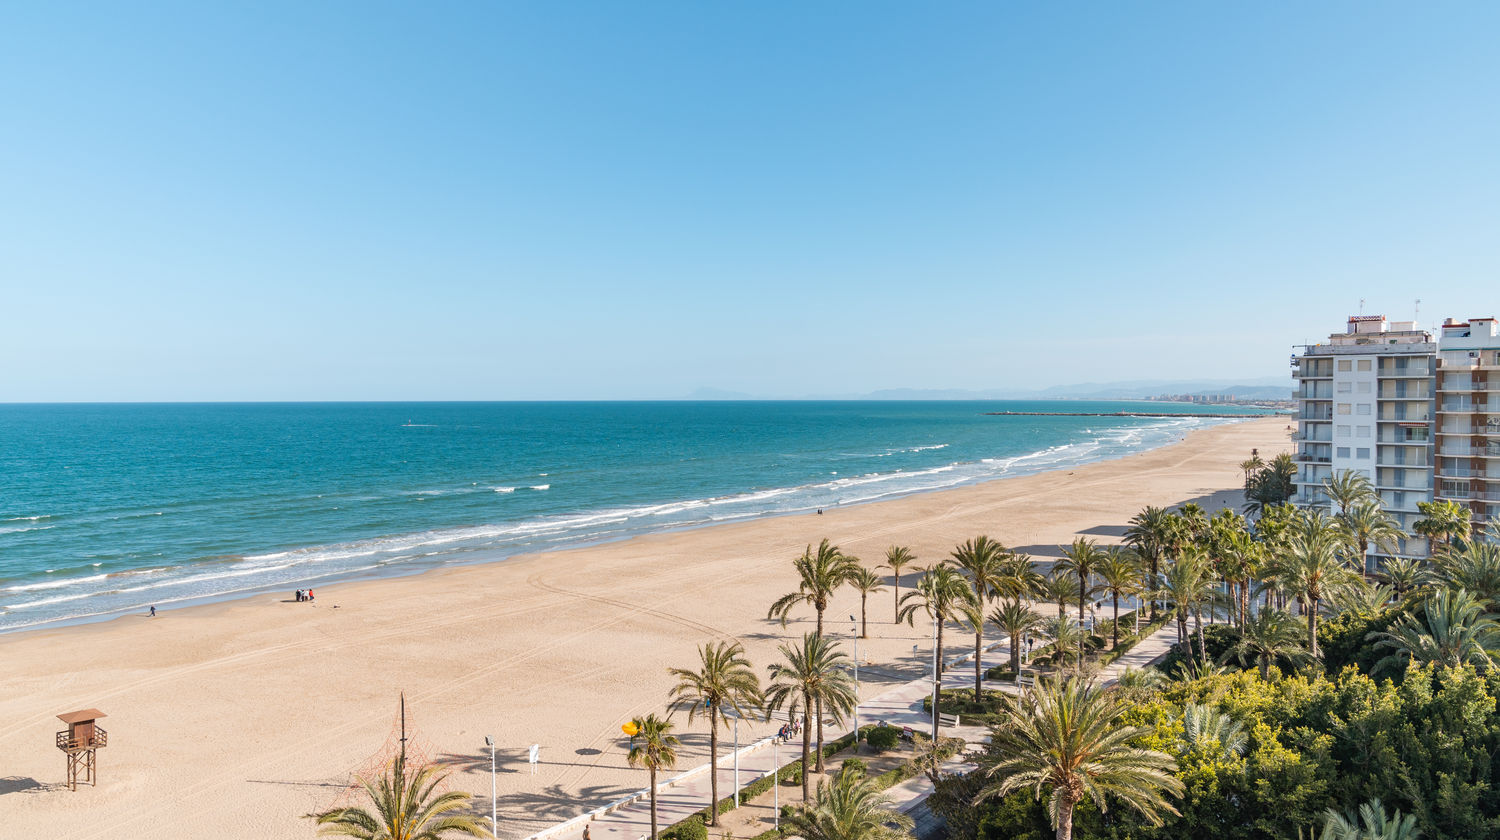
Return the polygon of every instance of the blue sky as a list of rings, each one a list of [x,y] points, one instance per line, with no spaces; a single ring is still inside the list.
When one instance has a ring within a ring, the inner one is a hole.
[[[703,386],[768,395],[851,393],[882,388],[1022,388],[1091,380],[1280,377],[1293,344],[1324,336],[1359,306],[1407,319],[1420,296],[1423,320],[1500,312],[1500,11],[1495,3],[453,3],[35,3],[0,9],[0,400],[522,399],[679,397]]]

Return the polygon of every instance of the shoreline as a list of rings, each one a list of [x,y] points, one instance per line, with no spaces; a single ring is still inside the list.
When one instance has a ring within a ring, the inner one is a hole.
[[[764,619],[767,604],[795,586],[789,562],[824,536],[873,567],[892,543],[910,545],[922,565],[946,556],[955,544],[982,532],[1044,561],[1077,533],[1112,543],[1139,507],[1197,501],[1207,507],[1242,504],[1240,461],[1253,445],[1268,457],[1289,446],[1280,418],[1196,430],[1180,442],[1121,458],[812,514],[761,518],[569,550],[516,556],[505,562],[451,567],[403,579],[353,582],[319,589],[315,604],[292,604],[290,595],[243,598],[163,613],[0,636],[9,670],[0,677],[0,754],[7,755],[6,824],[19,834],[124,840],[157,836],[250,838],[308,836],[301,815],[340,802],[350,773],[372,771],[397,737],[397,697],[404,691],[415,745],[453,771],[452,787],[485,795],[491,783],[486,735],[499,744],[501,836],[522,837],[641,788],[643,772],[627,767],[619,723],[638,714],[662,711],[672,682],[666,668],[690,664],[704,640],[737,638],[762,676],[782,642],[812,628],[810,611],[796,611],[786,629]],[[889,573],[886,589],[868,599],[869,637],[860,641],[862,693],[867,697],[920,674],[928,662],[930,627],[895,624]],[[58,713],[89,706],[104,710],[111,743],[101,756],[101,785],[72,793],[58,787],[63,763],[52,743]],[[700,765],[706,752],[707,728],[677,715],[681,768]],[[860,615],[859,595],[843,589],[829,606],[829,632],[848,644],[848,615]],[[533,777],[524,758],[529,744],[541,744],[541,761]],[[768,733],[766,725],[741,725],[742,744]],[[905,593],[917,577],[909,567],[899,584]],[[967,646],[959,633],[949,640],[954,655]]]
[[[156,602],[159,613],[172,613],[230,602],[251,599],[302,588],[317,589],[359,583],[395,580],[471,566],[505,562],[535,553],[555,553],[623,542],[647,536],[685,532],[724,525],[814,514],[814,507],[782,511],[769,510],[716,520],[664,525],[639,532],[605,537],[580,536],[577,540],[546,547],[545,552],[530,551],[507,552],[504,548],[476,549],[471,559],[456,559],[430,565],[387,566],[375,571],[364,570],[336,571],[321,577],[300,578],[295,581]],[[1218,421],[1208,425],[1175,433],[1171,439],[1136,450],[1115,453],[1096,458],[1085,458],[1075,463],[1020,470],[1012,474],[980,478],[937,487],[901,490],[828,508],[839,510],[1030,476],[1125,458],[1180,444],[1188,435],[1231,423],[1261,420],[1279,415],[1255,414],[1144,414],[1122,413],[1076,415],[1063,413],[1057,416],[1132,417],[1168,419],[1205,419]],[[56,618],[30,624],[0,628],[0,639],[38,631],[113,622],[144,614],[149,604],[132,608]],[[1033,412],[985,412],[989,415],[1033,416]],[[296,551],[324,546],[320,544],[273,550]],[[383,539],[399,535],[364,537],[352,542]],[[596,514],[601,511],[576,511],[568,515]],[[1023,459],[1041,454],[1041,450],[1017,457]],[[668,504],[680,504],[697,500],[676,500]],[[800,487],[768,489],[795,491]],[[741,493],[764,492],[765,488]],[[965,461],[947,467],[962,466]]]

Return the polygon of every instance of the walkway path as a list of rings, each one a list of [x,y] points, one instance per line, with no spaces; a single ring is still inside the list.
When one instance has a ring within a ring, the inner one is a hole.
[[[606,815],[576,818],[532,836],[529,840],[581,840],[584,824],[589,826],[591,840],[636,840],[650,833],[649,799],[643,796],[626,801]],[[893,726],[908,726],[919,732],[930,732],[930,716],[923,711],[923,702],[933,692],[930,677],[894,687],[858,705],[858,721],[863,726],[883,720]],[[710,781],[706,764],[658,783],[658,825],[663,829],[705,808],[710,798]],[[782,766],[799,758],[799,744],[784,744],[774,748],[769,738],[740,750],[740,784],[747,785],[772,771],[774,760]],[[1101,678],[1112,682],[1125,667],[1141,667],[1167,652],[1175,638],[1175,632],[1169,624],[1141,642],[1101,672]],[[917,809],[931,792],[931,782],[923,775],[888,789],[888,794],[904,812]],[[968,654],[949,658],[942,682],[945,689],[973,687],[972,647]],[[734,789],[732,750],[725,753],[719,761],[719,795],[726,799]],[[1007,641],[990,644],[981,661],[984,669],[1010,662]],[[944,730],[972,742],[988,736],[984,728],[962,726]],[[963,772],[966,759],[957,756],[944,766],[947,772]],[[1014,691],[1014,685],[990,682],[986,687]],[[824,732],[831,740],[836,734]]]

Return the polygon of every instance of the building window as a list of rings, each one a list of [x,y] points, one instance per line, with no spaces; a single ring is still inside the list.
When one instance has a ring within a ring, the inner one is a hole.
[[[1352,370],[1352,364],[1350,360],[1338,360],[1338,370],[1340,371],[1347,372]]]
[[[1350,457],[1350,447],[1337,447],[1336,452],[1336,456],[1341,459],[1346,459]]]
[[[1357,427],[1356,433],[1356,437],[1363,438],[1369,438],[1371,435],[1371,426],[1362,425]]]
[[[1371,406],[1368,404],[1358,404],[1356,413],[1359,415],[1367,416],[1371,414]]]
[[[1351,404],[1347,403],[1339,403],[1337,406],[1337,413],[1340,415],[1351,415]]]
[[[1366,447],[1356,448],[1356,458],[1361,459],[1370,459],[1370,449]]]
[[[1346,438],[1350,436],[1350,426],[1346,425],[1337,425],[1335,433],[1336,437],[1341,437]]]
[[[1357,383],[1357,392],[1367,394],[1372,392],[1371,383],[1366,381]]]
[[[1370,359],[1362,359],[1358,361],[1357,370],[1363,372],[1368,372],[1372,370],[1372,364]]]
[[[1352,383],[1347,381],[1342,381],[1337,383],[1337,391],[1340,393],[1350,393],[1352,390]]]

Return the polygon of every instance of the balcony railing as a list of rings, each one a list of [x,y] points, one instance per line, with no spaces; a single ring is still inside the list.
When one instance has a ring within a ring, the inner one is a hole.
[[[1319,410],[1304,410],[1297,415],[1297,419],[1307,420],[1330,421],[1333,413],[1329,410],[1317,411]]]
[[[1500,402],[1460,400],[1444,400],[1441,404],[1440,410],[1446,412],[1472,412],[1477,413],[1500,412]]]
[[[1500,391],[1500,381],[1486,382],[1458,381],[1451,381],[1445,379],[1439,388],[1446,392],[1475,392]]]
[[[1388,366],[1381,366],[1378,370],[1379,377],[1426,377],[1432,375],[1432,369],[1425,365],[1411,365],[1406,367]]]
[[[1491,443],[1484,446],[1465,446],[1449,444],[1442,445],[1438,450],[1438,455],[1461,457],[1500,457],[1500,444]]]
[[[1316,455],[1308,453],[1298,453],[1292,457],[1295,461],[1302,462],[1320,464],[1331,464],[1332,460],[1330,456]]]
[[[94,726],[92,737],[74,738],[70,730],[56,732],[56,744],[59,749],[70,752],[86,749],[106,747],[108,738],[107,733],[102,727]]]

